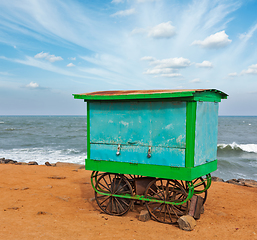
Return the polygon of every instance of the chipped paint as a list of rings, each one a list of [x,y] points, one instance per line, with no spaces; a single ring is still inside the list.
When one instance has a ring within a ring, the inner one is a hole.
[[[140,115],[138,118],[138,122],[141,123],[142,123],[142,117]]]
[[[180,135],[176,140],[177,143],[181,144],[183,142],[184,144],[184,141],[185,143],[184,138],[186,136]]]
[[[168,124],[170,125],[165,126],[165,129],[170,130],[170,129],[174,129],[173,124],[173,123]]]
[[[124,121],[120,121],[121,124],[127,127],[129,126],[129,123]]]

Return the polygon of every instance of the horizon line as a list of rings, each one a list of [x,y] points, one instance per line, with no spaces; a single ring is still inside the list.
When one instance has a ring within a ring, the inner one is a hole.
[[[19,115],[11,114],[8,114],[4,115],[0,115],[0,117],[17,116],[15,117],[22,116],[49,116],[49,117],[53,116],[57,117],[58,116],[85,116],[88,114],[17,114]],[[257,117],[257,115],[218,115],[218,117]]]

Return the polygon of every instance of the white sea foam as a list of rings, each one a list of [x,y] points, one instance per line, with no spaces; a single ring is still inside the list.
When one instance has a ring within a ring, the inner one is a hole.
[[[238,144],[234,142],[231,144],[218,144],[218,147],[221,149],[223,149],[229,146],[230,147],[232,148],[230,149],[240,149],[246,152],[250,152],[257,153],[257,144]]]
[[[2,150],[0,148],[0,158],[3,157],[7,159],[11,159],[19,162],[23,162],[36,161],[39,165],[43,165],[47,161],[51,163],[61,162],[65,162],[81,164],[85,164],[85,158],[87,157],[85,153],[79,153],[77,150],[73,149],[58,150],[47,148],[26,148],[24,149],[12,149],[6,150],[8,149]]]

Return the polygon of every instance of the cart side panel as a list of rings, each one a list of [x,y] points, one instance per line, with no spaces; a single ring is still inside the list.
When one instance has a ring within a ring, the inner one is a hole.
[[[116,155],[117,149],[117,145],[95,144],[91,144],[91,159],[98,160],[103,160],[103,159],[116,162],[125,162],[135,164],[147,164],[165,166],[181,167],[185,167],[185,149],[175,148],[169,148],[155,147],[151,148],[151,156],[149,159],[147,156],[148,151],[148,147],[144,146],[129,146],[125,145],[121,146],[120,151],[120,155]]]
[[[90,106],[90,121],[91,125],[90,130],[90,142],[93,143],[118,144],[126,144],[149,146],[176,147],[181,148],[185,148],[186,124],[186,102],[106,102],[100,101],[98,102],[92,102]]]
[[[195,150],[194,165],[197,166],[204,164],[207,162],[213,161],[217,159],[217,145],[218,123],[218,103],[214,102],[197,102],[196,119],[195,142]]]

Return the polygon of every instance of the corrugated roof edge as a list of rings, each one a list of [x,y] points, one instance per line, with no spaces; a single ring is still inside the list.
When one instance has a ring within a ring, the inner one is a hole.
[[[167,98],[188,97],[193,97],[195,93],[208,92],[212,92],[220,94],[221,98],[222,99],[226,99],[228,95],[225,93],[219,90],[215,89],[167,89],[163,90],[130,90],[108,91],[100,91],[87,93],[77,94],[73,94],[73,95],[75,99],[94,100],[99,100],[132,99],[137,99],[158,98]]]

